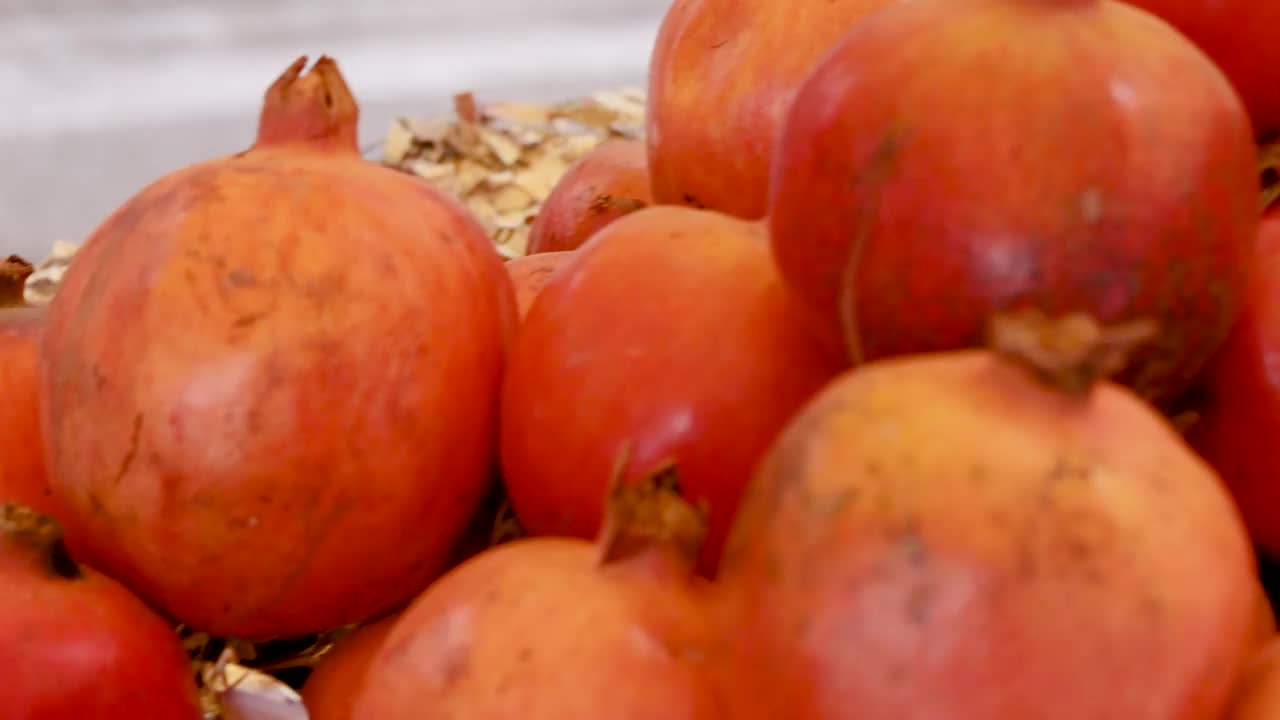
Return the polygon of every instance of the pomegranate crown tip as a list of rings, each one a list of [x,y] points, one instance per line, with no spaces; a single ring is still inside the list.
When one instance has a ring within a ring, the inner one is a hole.
[[[652,550],[669,551],[690,569],[694,566],[707,534],[707,509],[704,503],[693,505],[682,496],[675,463],[666,463],[635,482],[623,482],[627,464],[625,450],[614,470],[606,503],[605,519],[598,539],[601,564],[617,563]]]
[[[999,313],[990,318],[987,327],[987,346],[1005,358],[1033,372],[1040,380],[1068,394],[1085,394],[1097,382],[1113,377],[1127,368],[1131,357],[1159,335],[1159,324],[1148,317],[1111,325],[1104,325],[1085,313],[1075,312],[1053,317],[1037,308],[1026,308],[1021,310]]]
[[[15,541],[33,552],[39,564],[50,574],[66,579],[74,579],[83,576],[80,567],[72,557],[65,544],[62,526],[55,519],[28,506],[13,502],[0,503],[0,542]]]
[[[304,73],[309,57],[300,55],[282,72],[266,91],[260,116],[256,146],[279,145],[294,143],[335,146],[344,150],[359,152],[356,134],[359,117],[359,106],[336,61],[332,56],[324,54]]]

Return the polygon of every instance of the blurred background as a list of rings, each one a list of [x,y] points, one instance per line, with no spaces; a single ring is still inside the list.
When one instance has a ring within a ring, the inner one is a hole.
[[[471,90],[481,99],[553,101],[619,85],[643,85],[650,47],[668,0],[105,0],[0,0],[0,254],[19,253],[35,263],[44,258],[55,240],[78,242],[109,212],[155,176],[194,161],[245,148],[252,141],[262,91],[297,55],[333,54],[362,104],[361,145],[377,143],[395,116],[448,114],[455,91]]]

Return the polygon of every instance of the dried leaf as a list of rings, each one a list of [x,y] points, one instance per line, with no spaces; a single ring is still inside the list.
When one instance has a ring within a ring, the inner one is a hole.
[[[529,227],[557,182],[574,162],[604,141],[616,137],[641,138],[646,96],[640,88],[622,88],[563,103],[548,105],[512,101],[481,105],[467,92],[455,96],[455,117],[450,119],[402,119],[393,124],[385,141],[387,164],[417,176],[461,201],[473,212],[505,258],[524,255]]]
[[[309,716],[298,693],[284,683],[268,674],[237,664],[237,651],[228,645],[215,662],[205,664],[201,672],[206,715],[209,720],[307,720]]]
[[[404,121],[399,120],[392,122],[383,143],[383,160],[387,163],[398,163],[404,161],[412,150],[414,146],[415,136]]]

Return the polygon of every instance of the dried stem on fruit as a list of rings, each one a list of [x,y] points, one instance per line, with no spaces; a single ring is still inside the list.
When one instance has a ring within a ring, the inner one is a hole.
[[[1035,307],[994,315],[988,325],[987,344],[989,348],[1031,370],[1042,380],[1067,393],[1084,394],[1098,381],[1115,375],[1125,369],[1132,352],[1157,337],[1158,323],[1149,319],[1141,319],[1105,327],[1087,314],[1075,312],[1053,318]]]

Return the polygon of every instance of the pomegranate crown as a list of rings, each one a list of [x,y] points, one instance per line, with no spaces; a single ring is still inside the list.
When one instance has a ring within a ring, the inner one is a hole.
[[[359,107],[335,60],[327,55],[320,57],[308,72],[302,73],[309,59],[305,55],[296,59],[274,82],[266,91],[259,119],[256,147],[275,146],[300,143],[354,152],[358,152],[357,132],[359,116]]]

